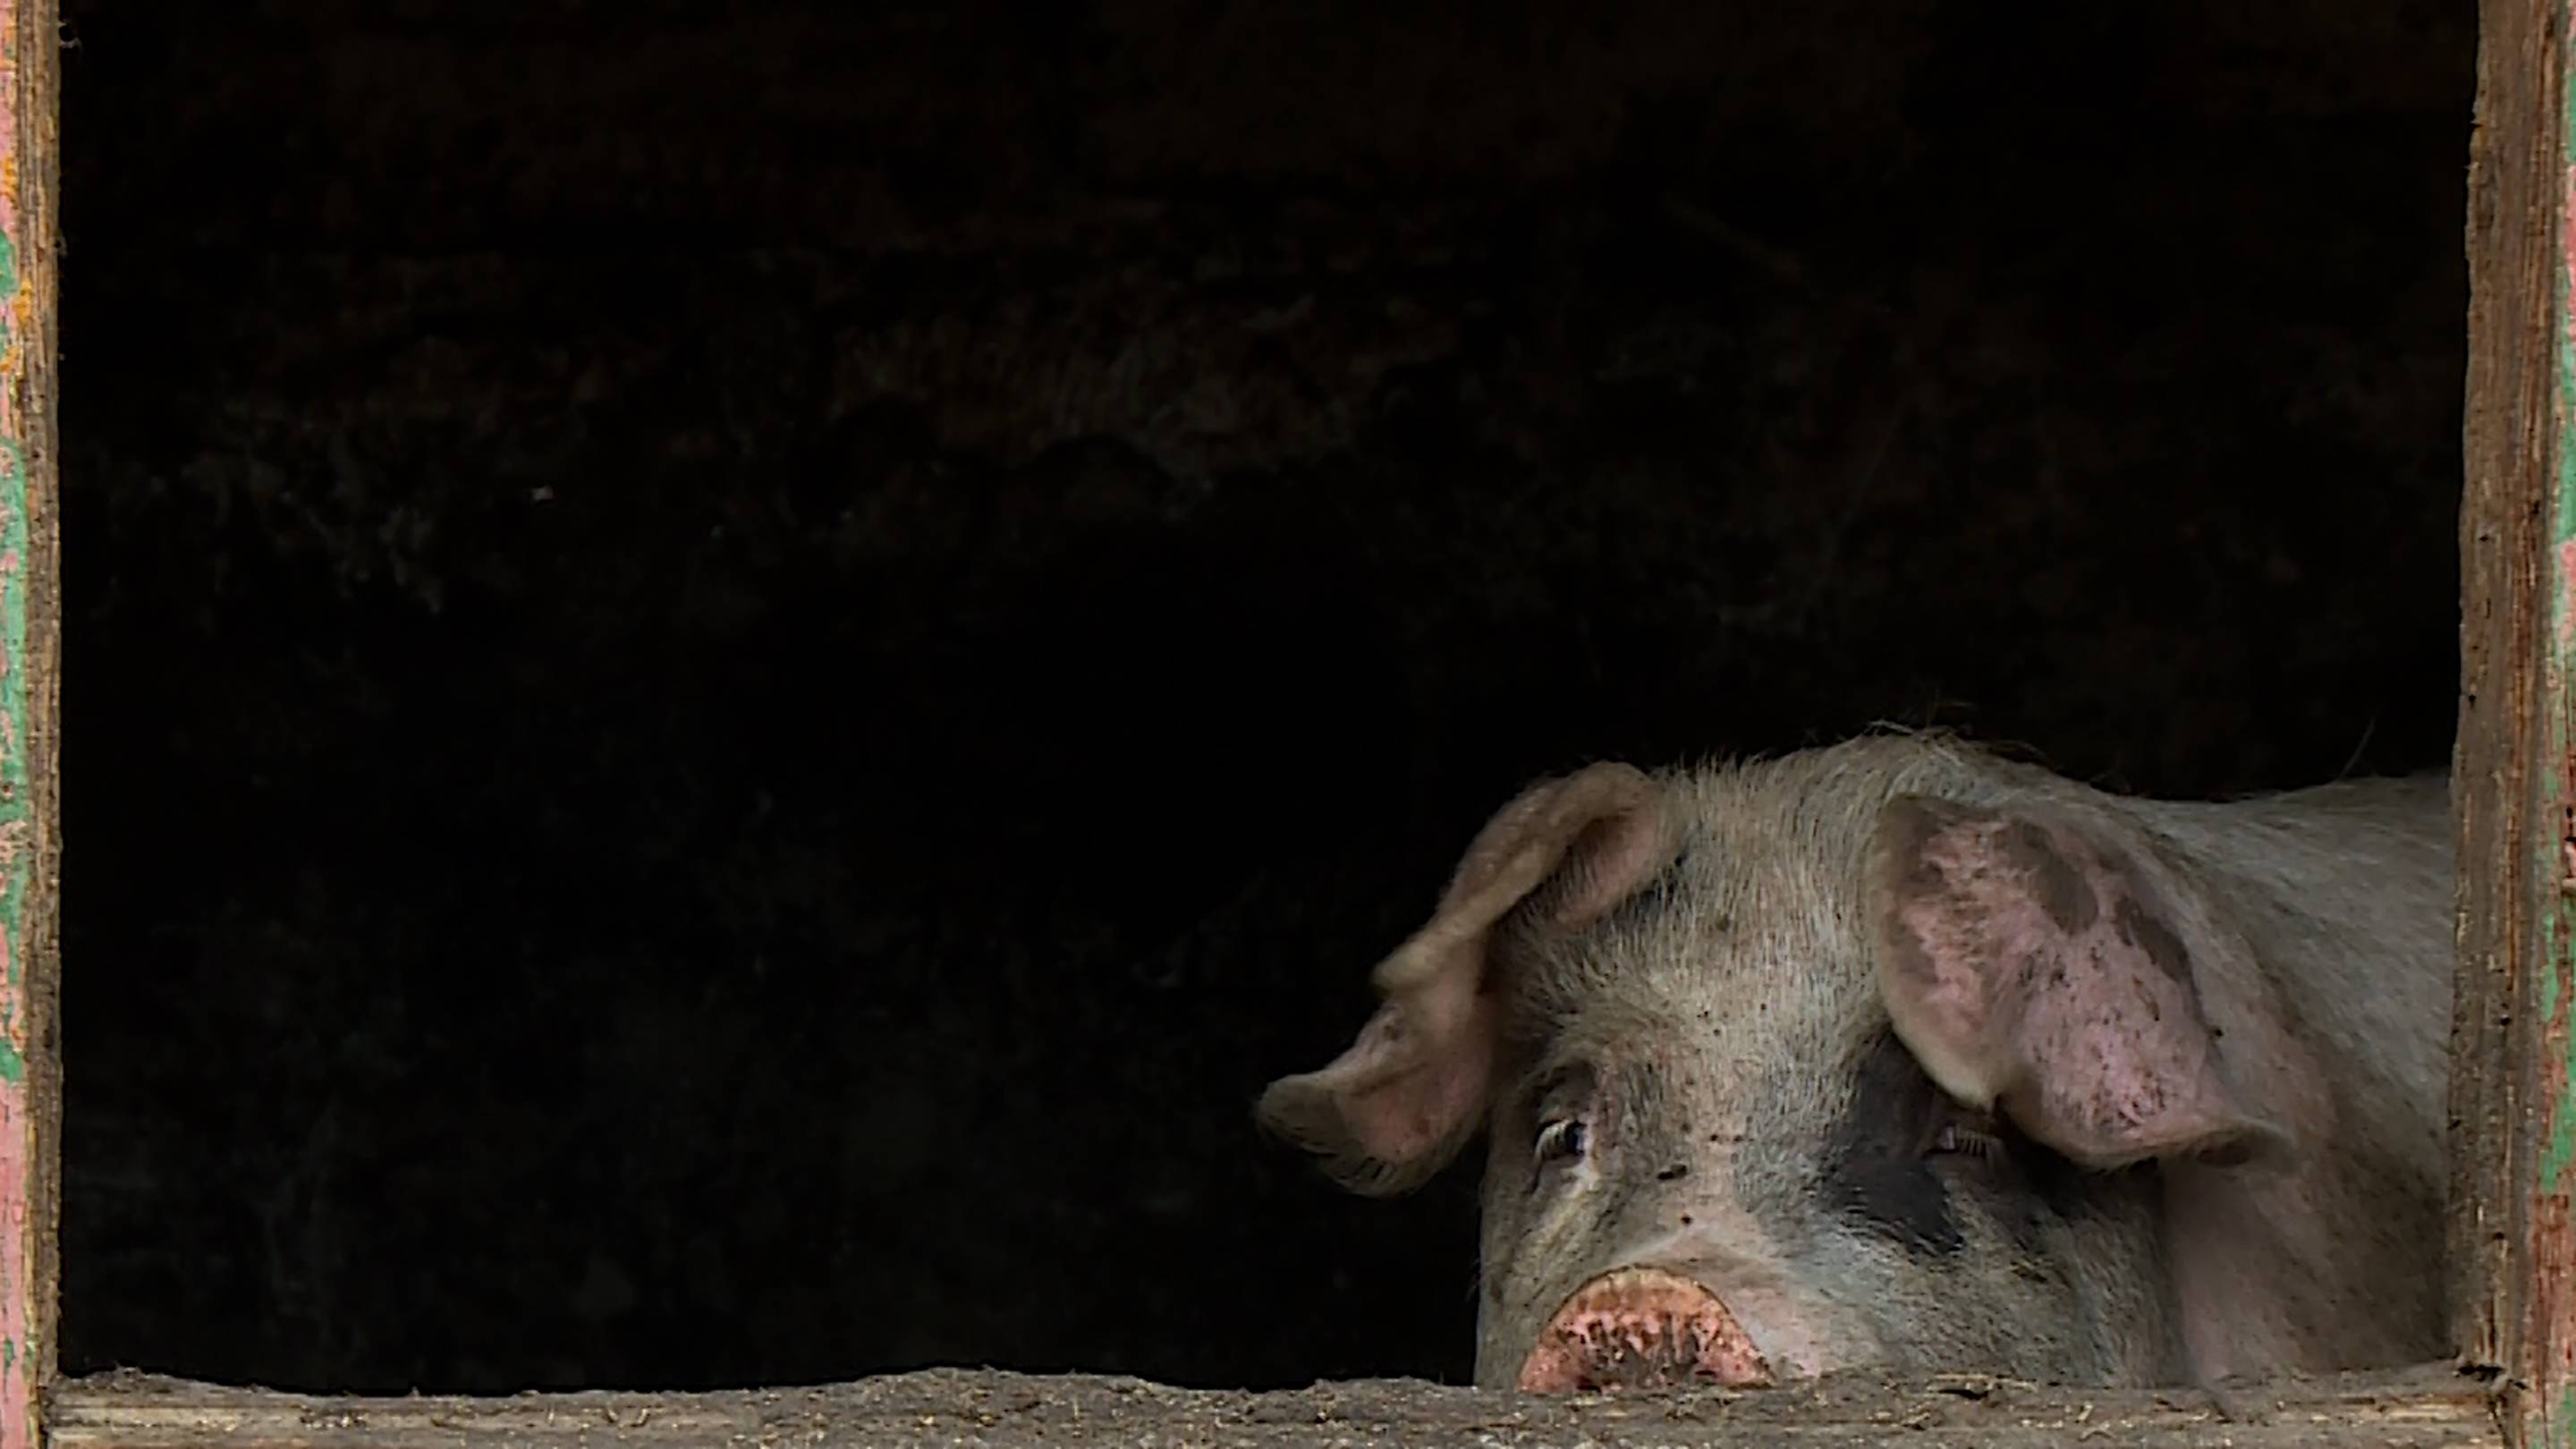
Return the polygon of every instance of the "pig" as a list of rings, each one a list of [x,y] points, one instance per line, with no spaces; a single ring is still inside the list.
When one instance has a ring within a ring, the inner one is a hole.
[[[1361,1195],[1407,1192],[1483,1136],[1476,1382],[1538,1393],[1708,1383],[1755,1388],[1847,1369],[1989,1372],[2066,1385],[2216,1387],[2232,1378],[2428,1361],[2447,1351],[2440,1249],[2454,899],[2447,775],[2348,781],[2220,804],[2110,794],[1953,736],[1883,731],[1783,756],[1653,772],[1610,761],[1529,786],[1474,836],[1427,922],[1374,969],[1379,1007],[1340,1057],[1263,1092],[1257,1119]]]

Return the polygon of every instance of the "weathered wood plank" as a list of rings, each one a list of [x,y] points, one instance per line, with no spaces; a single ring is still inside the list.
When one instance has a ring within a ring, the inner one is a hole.
[[[2568,1215],[2571,1159],[2576,1159],[2576,1070],[2568,1027],[2576,948],[2576,591],[2576,451],[2566,446],[2568,412],[2576,400],[2576,334],[2570,331],[2569,209],[2576,199],[2570,168],[2566,0],[2483,0],[2477,120],[2469,186],[2470,352],[2464,444],[2462,688],[2455,780],[2460,858],[2460,974],[2451,1051],[2454,1328],[2465,1360],[2503,1370],[2507,1427],[2520,1444],[2576,1443],[2576,1241]]]
[[[2505,1066],[2518,989],[2539,952],[2534,896],[2548,832],[2535,821],[2542,758],[2536,665],[2542,656],[2544,520],[2555,434],[2550,394],[2552,266],[2557,228],[2552,181],[2560,169],[2546,32],[2559,0],[2484,0],[2475,134],[2470,157],[2468,236],[2470,295],[2462,518],[2462,683],[2453,780],[2459,856],[2459,972],[2451,1053],[2454,1330],[2466,1359],[2501,1366],[2514,1307],[2508,1287],[2518,1276],[2511,1153],[2518,1084]]]
[[[31,1449],[38,1439],[38,1398],[53,1369],[55,1349],[60,1076],[54,1024],[57,995],[57,673],[59,626],[55,406],[59,38],[55,0],[0,0],[0,1449]]]
[[[1365,1446],[1721,1446],[1797,1444],[2241,1446],[2500,1446],[2491,1390],[2480,1379],[2434,1364],[2400,1373],[2342,1376],[2231,1394],[2226,1413],[2201,1393],[2078,1392],[1968,1375],[1904,1382],[1845,1374],[1799,1390],[1536,1398],[1405,1381],[1354,1381],[1274,1393],[1180,1390],[1124,1378],[936,1370],[815,1388],[698,1394],[557,1394],[503,1398],[343,1398],[288,1396],[123,1374],[63,1384],[49,1396],[48,1430],[55,1449],[450,1449],[725,1446],[729,1449],[952,1446],[1182,1445],[1361,1449]]]

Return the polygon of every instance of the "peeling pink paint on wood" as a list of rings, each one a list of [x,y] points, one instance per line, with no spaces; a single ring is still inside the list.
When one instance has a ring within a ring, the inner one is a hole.
[[[33,1122],[29,1119],[27,1083],[23,1075],[0,1092],[0,1172],[10,1186],[5,1196],[5,1216],[0,1222],[0,1332],[0,1422],[0,1449],[34,1449],[37,1386],[35,1379],[37,1361],[29,1346],[34,1285],[31,1202]],[[9,957],[5,936],[0,936],[0,955],[9,977],[17,977],[19,963]]]
[[[20,6],[17,0],[0,0],[0,229],[15,250],[21,250],[18,224],[21,174],[17,126],[20,85],[20,68],[16,51]],[[13,353],[24,327],[11,327],[9,343]],[[14,441],[19,435],[16,417],[9,418],[9,435]]]
[[[2576,310],[2565,305],[2567,298],[2576,297],[2576,234],[2562,226],[2560,241],[2562,256],[2562,274],[2557,311],[2563,341],[2576,342]],[[2562,179],[2561,218],[2576,217],[2576,166],[2568,166]],[[13,146],[9,154],[15,155]]]
[[[2555,584],[2559,599],[2554,626],[2558,648],[2562,653],[2576,649],[2576,539],[2567,539],[2557,545],[2557,567]]]
[[[18,759],[21,742],[15,713],[0,708],[0,760]],[[17,584],[23,558],[16,549],[0,550],[0,597],[5,597],[11,586]],[[0,630],[0,682],[5,682],[16,661],[8,631]],[[0,238],[15,243],[13,206],[0,203]],[[0,349],[0,375],[4,375],[20,329],[9,329],[9,348]],[[13,842],[0,838],[0,870],[4,870],[16,846]],[[7,145],[14,122],[0,121],[0,145]],[[14,971],[0,971],[0,990],[19,979]],[[22,507],[24,500],[0,498],[0,508]],[[0,435],[13,443],[19,435],[13,426]],[[13,188],[0,185],[0,198],[12,198]],[[0,953],[10,949],[4,933],[0,932]],[[0,155],[14,161],[14,153],[0,151]],[[9,0],[0,0],[0,12],[4,12]]]

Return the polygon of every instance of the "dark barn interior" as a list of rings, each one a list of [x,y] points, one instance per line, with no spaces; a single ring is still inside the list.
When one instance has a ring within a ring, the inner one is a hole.
[[[1587,761],[1784,750],[1885,722],[1955,726],[2105,784],[2200,796],[2443,764],[2455,715],[2465,184],[2476,12],[2466,3],[2006,7],[1942,0],[1797,5],[999,4],[66,0],[62,462],[66,527],[64,1365],[371,1392],[814,1381],[931,1364],[1126,1371],[1184,1384],[1279,1386],[1360,1373],[1464,1378],[1471,1354],[1472,1172],[1392,1205],[1347,1199],[1251,1125],[1258,1087],[1337,1051],[1369,1003],[1365,970],[1421,917],[1463,841],[1524,780]]]

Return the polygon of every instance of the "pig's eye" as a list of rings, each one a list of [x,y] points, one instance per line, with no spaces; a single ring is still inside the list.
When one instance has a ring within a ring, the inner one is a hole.
[[[1992,1161],[2001,1153],[2001,1140],[1996,1134],[1965,1122],[1952,1121],[1941,1124],[1930,1145],[1930,1153],[1968,1156],[1983,1161]]]
[[[1535,1155],[1542,1166],[1558,1161],[1569,1161],[1582,1158],[1588,1145],[1588,1132],[1582,1120],[1572,1118],[1560,1118],[1545,1122],[1540,1126],[1535,1145]]]

